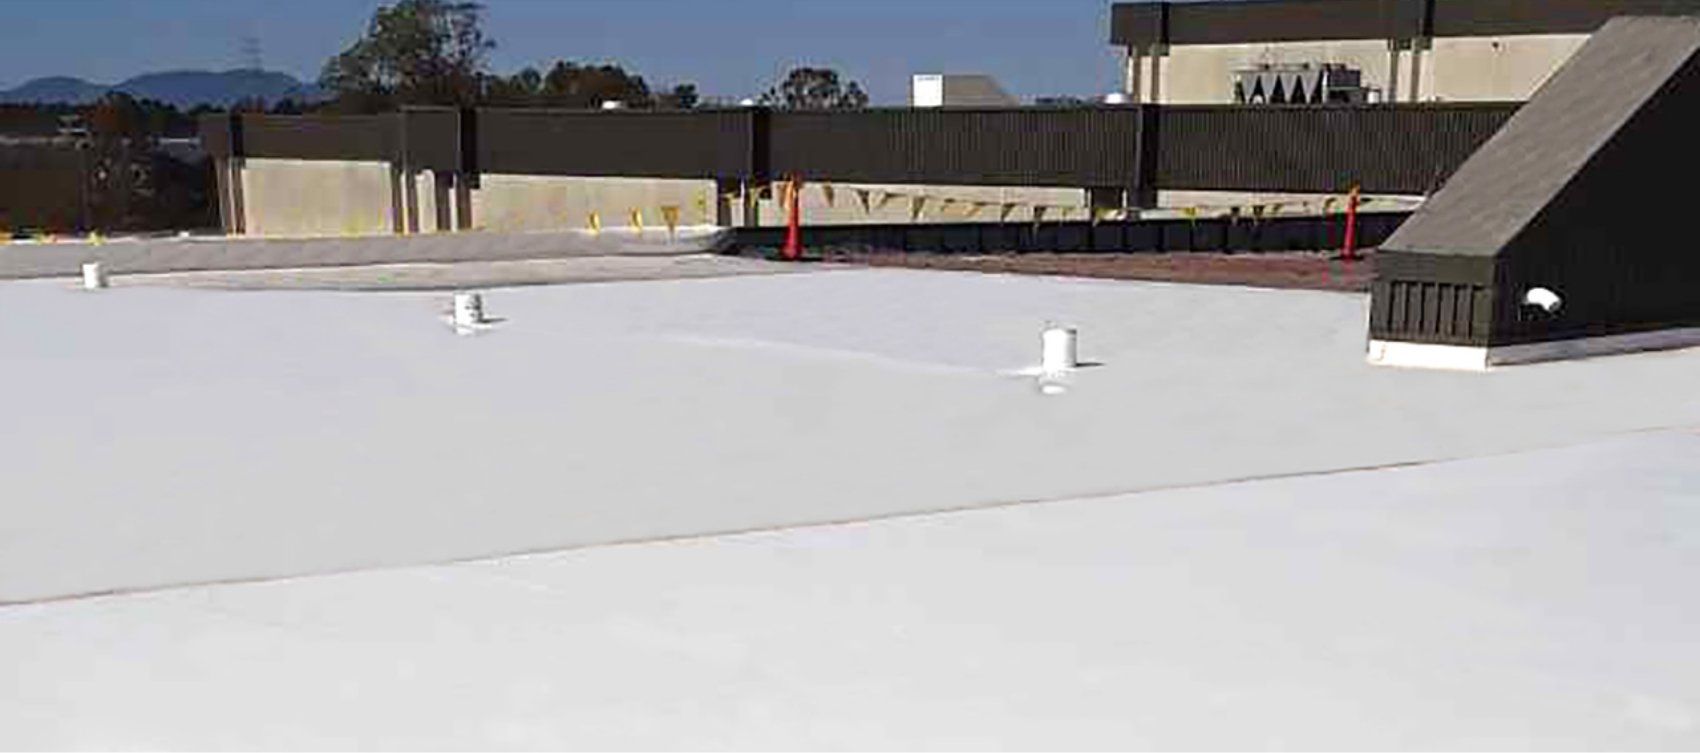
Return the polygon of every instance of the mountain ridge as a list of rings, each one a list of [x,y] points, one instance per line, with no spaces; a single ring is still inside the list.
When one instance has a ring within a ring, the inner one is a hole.
[[[29,80],[16,87],[0,91],[0,103],[27,104],[88,104],[113,91],[126,93],[134,97],[157,100],[185,109],[200,105],[227,107],[240,101],[257,98],[265,101],[268,106],[284,99],[315,101],[323,98],[323,93],[316,85],[303,82],[287,73],[257,69],[236,69],[221,71],[184,69],[144,73],[111,85],[101,84],[70,76],[48,76]]]

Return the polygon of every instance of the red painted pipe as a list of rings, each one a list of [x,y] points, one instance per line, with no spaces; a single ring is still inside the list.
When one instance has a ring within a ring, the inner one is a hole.
[[[1354,186],[1349,193],[1347,204],[1347,210],[1342,259],[1349,261],[1357,260],[1356,247],[1356,236],[1358,211],[1360,200],[1360,189]]]
[[[793,177],[787,181],[787,199],[788,219],[786,240],[782,253],[786,260],[796,260],[801,256],[802,246],[800,238],[800,205],[801,183],[797,178]]]

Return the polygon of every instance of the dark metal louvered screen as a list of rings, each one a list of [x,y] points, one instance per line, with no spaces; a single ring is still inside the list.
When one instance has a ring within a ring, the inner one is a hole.
[[[1141,108],[1102,108],[965,110],[943,109],[900,109],[845,112],[775,112],[770,116],[770,168],[774,175],[797,174],[805,178],[874,182],[1100,187],[1134,187],[1139,185]]]
[[[525,110],[484,110],[477,111],[478,169],[490,173],[687,178],[703,178],[747,175],[753,170],[752,121],[757,113],[751,110],[720,110],[685,112]]]
[[[1436,188],[1516,111],[1517,104],[1290,107],[1177,106],[1160,108],[1158,162],[1154,180],[1164,189],[1300,192],[1338,192],[1357,184],[1370,193],[1423,194]]]

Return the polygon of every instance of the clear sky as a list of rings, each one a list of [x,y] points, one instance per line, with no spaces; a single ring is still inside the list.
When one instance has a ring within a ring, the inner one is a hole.
[[[1018,96],[1102,94],[1115,88],[1117,63],[1108,39],[1109,0],[485,0],[485,29],[499,44],[491,62],[499,73],[556,59],[620,62],[658,85],[695,80],[705,94],[737,98],[755,93],[793,64],[831,65],[862,82],[877,103],[901,103],[907,96],[909,74],[920,72],[990,73]],[[139,73],[188,68],[223,70],[240,66],[243,37],[258,38],[265,68],[285,71],[305,80],[315,78],[323,61],[356,39],[377,3],[373,0],[0,0],[0,89],[46,75],[69,75],[109,84]]]

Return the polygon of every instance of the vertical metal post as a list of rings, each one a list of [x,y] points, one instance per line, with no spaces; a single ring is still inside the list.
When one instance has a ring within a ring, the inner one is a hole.
[[[1130,103],[1138,104],[1143,101],[1142,85],[1143,73],[1143,56],[1139,47],[1131,44],[1126,50],[1123,90],[1127,95]]]
[[[1388,41],[1389,47],[1389,70],[1386,89],[1385,102],[1390,103],[1397,102],[1399,97],[1398,92],[1400,79],[1401,57],[1401,40],[1393,39]]]
[[[1149,99],[1149,104],[1162,104],[1162,80],[1163,58],[1167,52],[1166,45],[1158,44],[1151,47]]]
[[[1411,53],[1410,92],[1408,102],[1417,103],[1421,101],[1421,90],[1423,74],[1423,64],[1425,48],[1429,47],[1429,41],[1425,38],[1412,39]]]

